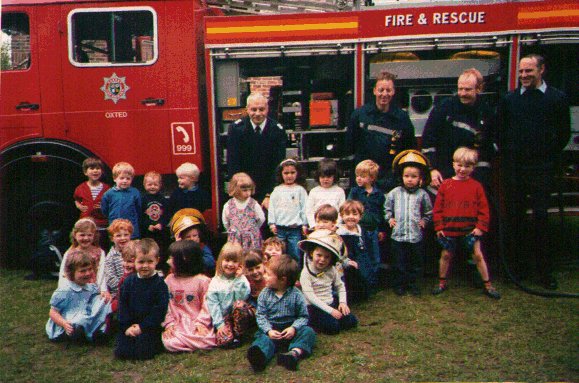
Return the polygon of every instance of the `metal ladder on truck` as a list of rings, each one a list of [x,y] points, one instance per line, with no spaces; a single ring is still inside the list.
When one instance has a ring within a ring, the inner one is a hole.
[[[243,0],[206,0],[206,4],[211,7],[220,9],[227,13],[264,14],[301,13],[317,13],[337,11],[346,11],[355,9],[356,4],[360,0],[263,0],[259,1]]]

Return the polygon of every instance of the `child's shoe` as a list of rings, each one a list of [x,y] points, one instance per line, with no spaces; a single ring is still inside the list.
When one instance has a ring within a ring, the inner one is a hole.
[[[492,286],[488,288],[486,288],[483,290],[484,294],[491,298],[499,300],[501,297],[500,293],[493,287]]]
[[[264,370],[266,366],[265,355],[257,345],[253,345],[248,349],[247,354],[247,358],[254,372],[260,372]]]
[[[277,365],[282,365],[287,369],[292,371],[296,371],[299,359],[299,355],[296,351],[290,350],[289,352],[283,353],[278,354],[277,361]]]
[[[80,325],[73,325],[73,330],[69,337],[70,337],[71,341],[76,342],[82,342],[85,340],[85,336],[86,336],[84,327]]]
[[[435,295],[439,295],[441,294],[448,289],[448,286],[439,284],[432,290],[432,294]]]

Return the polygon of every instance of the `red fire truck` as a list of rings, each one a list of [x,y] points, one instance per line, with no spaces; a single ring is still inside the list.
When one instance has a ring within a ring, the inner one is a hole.
[[[173,172],[182,162],[195,162],[202,171],[201,185],[212,191],[213,206],[205,215],[213,231],[219,231],[219,211],[225,200],[227,126],[242,115],[245,97],[254,89],[269,93],[271,114],[283,123],[290,139],[286,154],[298,156],[310,173],[321,157],[334,157],[344,164],[343,183],[348,180],[349,154],[342,140],[350,111],[371,98],[372,80],[382,67],[398,75],[397,100],[410,114],[419,136],[432,105],[455,92],[456,77],[464,69],[475,66],[484,74],[487,85],[485,97],[491,102],[517,84],[517,58],[528,53],[541,53],[547,57],[547,82],[566,91],[577,106],[577,44],[579,40],[579,5],[574,1],[482,1],[457,5],[452,2],[403,2],[387,1],[370,9],[337,12],[242,16],[221,16],[202,1],[171,0],[124,1],[94,0],[5,0],[2,5],[2,25],[0,129],[1,222],[0,265],[10,267],[24,266],[42,230],[67,232],[77,215],[72,202],[73,189],[84,179],[80,166],[87,156],[99,156],[106,164],[110,183],[110,169],[117,161],[131,162],[140,176],[151,169],[163,173],[168,192],[176,184]]]

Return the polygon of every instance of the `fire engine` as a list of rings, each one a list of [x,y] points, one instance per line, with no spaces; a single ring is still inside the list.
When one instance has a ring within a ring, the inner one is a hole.
[[[42,230],[67,232],[77,215],[72,199],[73,189],[84,180],[80,165],[87,156],[99,156],[107,166],[105,180],[110,183],[110,169],[117,161],[131,162],[140,176],[151,169],[163,173],[167,191],[176,185],[174,171],[182,162],[195,162],[202,171],[201,185],[212,192],[212,208],[204,213],[212,230],[219,231],[219,210],[225,201],[227,125],[244,114],[244,100],[251,91],[260,90],[269,95],[271,115],[282,123],[289,137],[288,156],[298,156],[311,176],[317,162],[322,157],[338,158],[345,173],[340,181],[347,184],[350,154],[344,146],[344,132],[350,112],[372,98],[373,79],[382,68],[397,75],[397,100],[409,113],[419,136],[429,112],[438,101],[455,93],[456,79],[465,68],[476,67],[483,73],[486,83],[485,97],[490,103],[517,85],[517,61],[523,54],[540,53],[547,57],[547,82],[566,91],[577,114],[577,44],[579,40],[579,4],[574,1],[483,0],[474,2],[377,1],[343,9],[346,2],[338,2],[334,9],[308,8],[298,1],[253,2],[226,0],[199,1],[173,0],[4,0],[2,5],[1,98],[0,109],[1,197],[0,201],[1,266],[23,267]],[[257,15],[224,15],[220,9],[246,11]],[[576,127],[568,150],[577,150]]]

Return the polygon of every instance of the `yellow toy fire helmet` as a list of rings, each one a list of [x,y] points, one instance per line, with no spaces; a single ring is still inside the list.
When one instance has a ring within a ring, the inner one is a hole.
[[[178,239],[181,232],[185,230],[194,226],[206,224],[205,219],[200,211],[196,209],[190,208],[185,208],[176,212],[173,216],[171,220],[169,225],[172,233],[175,238]]]
[[[306,239],[299,242],[298,243],[299,248],[303,251],[308,252],[315,246],[320,246],[331,252],[334,256],[333,264],[337,261],[343,261],[347,256],[347,249],[341,237],[336,233],[326,229],[321,229],[313,232]]]
[[[395,157],[392,163],[392,169],[395,175],[400,177],[404,168],[411,165],[422,169],[423,177],[423,185],[429,185],[431,181],[430,174],[430,165],[429,161],[423,154],[416,150],[410,149],[401,152]]]

